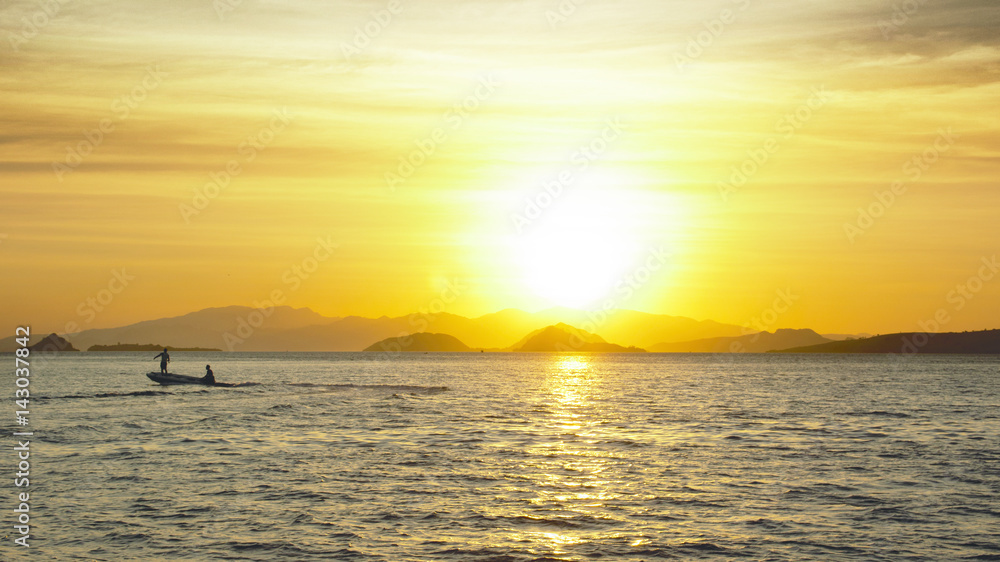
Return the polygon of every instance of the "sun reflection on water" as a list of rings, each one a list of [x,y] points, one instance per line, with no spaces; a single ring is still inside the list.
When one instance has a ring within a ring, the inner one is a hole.
[[[566,431],[575,431],[581,429],[588,421],[587,416],[580,412],[589,405],[590,375],[589,370],[590,366],[589,358],[582,356],[558,357],[553,369],[550,373],[548,382],[551,389],[551,394],[555,401],[554,422],[560,428]]]
[[[601,377],[594,367],[593,358],[587,355],[554,356],[545,374],[545,380],[539,398],[544,404],[538,422],[539,439],[529,450],[537,456],[532,476],[536,496],[528,501],[532,508],[531,517],[558,524],[574,524],[608,518],[607,505],[619,498],[620,491],[614,489],[617,483],[612,476],[620,460],[603,445],[608,420],[599,401]],[[524,531],[524,537],[555,554],[563,553],[566,549],[595,539],[583,530],[563,530],[559,532],[536,530]]]

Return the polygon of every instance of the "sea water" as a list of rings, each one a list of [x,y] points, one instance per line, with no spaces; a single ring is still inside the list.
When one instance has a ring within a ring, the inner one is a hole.
[[[256,382],[260,385],[231,388],[153,385],[144,374],[159,369],[151,354],[87,353],[36,359],[31,377],[31,548],[14,545],[14,437],[3,447],[5,526],[0,558],[52,560],[351,560],[365,561],[692,560],[1000,560],[1000,358],[968,356],[744,355],[578,354],[202,354],[174,352],[170,371],[200,376],[209,362],[219,382]],[[13,368],[5,376],[9,433],[25,429],[13,424]]]

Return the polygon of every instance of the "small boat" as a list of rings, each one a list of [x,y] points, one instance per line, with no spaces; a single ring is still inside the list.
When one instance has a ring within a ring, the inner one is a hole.
[[[149,372],[146,376],[152,380],[162,385],[167,385],[190,384],[212,386],[233,387],[238,385],[230,383],[208,383],[202,378],[171,373]]]

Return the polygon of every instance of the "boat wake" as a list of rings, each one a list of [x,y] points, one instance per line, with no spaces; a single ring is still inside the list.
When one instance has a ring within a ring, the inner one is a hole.
[[[327,384],[309,383],[289,383],[270,385],[254,382],[243,383],[222,383],[214,386],[229,388],[269,387],[275,389],[286,388],[306,393],[345,393],[352,392],[393,395],[397,394],[420,395],[432,395],[450,391],[447,386],[387,385]],[[40,395],[35,399],[42,401],[84,399],[112,399],[128,397],[150,397],[169,396],[181,394],[187,395],[200,392],[209,393],[212,386],[202,385],[155,385],[156,390],[146,390],[130,392],[106,392],[91,394],[75,394],[55,396]]]

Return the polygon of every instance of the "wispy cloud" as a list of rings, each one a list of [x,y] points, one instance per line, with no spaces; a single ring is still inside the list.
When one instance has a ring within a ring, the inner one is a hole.
[[[810,248],[841,242],[840,224],[943,126],[962,131],[963,141],[879,226],[890,240],[919,234],[914,217],[936,216],[948,192],[992,202],[992,180],[1000,170],[999,121],[991,112],[1000,89],[1000,8],[993,0],[881,1],[644,0],[571,2],[572,13],[558,13],[563,2],[548,0],[447,2],[402,0],[390,21],[379,15],[388,0],[337,2],[243,0],[221,15],[210,0],[154,1],[13,0],[0,9],[0,197],[4,210],[17,209],[12,225],[35,231],[31,251],[135,258],[142,243],[157,246],[163,260],[176,264],[201,243],[200,259],[240,271],[247,257],[236,250],[269,241],[276,248],[264,263],[332,224],[343,225],[350,241],[389,260],[377,267],[403,279],[416,271],[392,263],[428,262],[466,268],[467,255],[450,254],[451,245],[465,237],[496,246],[505,226],[504,204],[564,167],[569,154],[610,116],[628,123],[628,133],[595,167],[619,182],[607,189],[636,190],[646,202],[665,192],[683,194],[690,217],[691,265],[684,286],[703,286],[725,294],[717,269],[756,251],[748,239],[783,247],[748,265],[761,288],[775,285],[765,272],[814,261]],[[277,107],[294,112],[296,122],[255,159],[193,229],[177,232],[176,208],[231,159]],[[817,87],[826,87],[832,98],[781,150],[726,209],[718,209],[716,185],[777,127]],[[415,142],[434,130],[487,73],[497,78],[498,90],[470,116],[405,189],[390,197],[383,176]],[[947,207],[968,221],[950,225],[936,256],[979,243],[991,220],[957,203]],[[52,170],[106,118],[115,126],[73,172],[59,179]],[[151,64],[168,75],[123,117],[115,102],[138,91]],[[363,279],[374,258],[347,247],[344,279]],[[733,303],[720,296],[701,312],[676,310],[705,318]],[[360,32],[366,33],[364,50],[348,58],[343,54]],[[650,219],[647,234],[651,240],[671,230]],[[419,254],[392,253],[393,244],[420,247]],[[851,254],[834,253],[831,263],[849,263]],[[691,59],[681,73],[676,66],[678,53]],[[887,267],[881,284],[898,272]],[[5,242],[5,256],[19,247]]]

